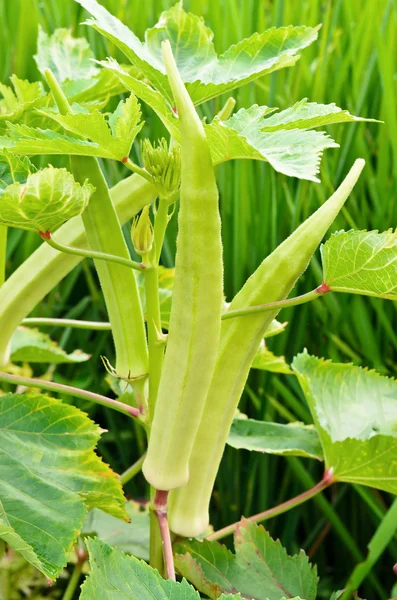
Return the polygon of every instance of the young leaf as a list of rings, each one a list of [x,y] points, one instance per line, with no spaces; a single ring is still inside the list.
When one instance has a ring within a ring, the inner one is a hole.
[[[34,173],[38,170],[36,168],[27,157],[21,158],[4,149],[0,155],[0,190],[4,190],[8,186],[13,183],[18,183],[25,182],[30,174]]]
[[[396,470],[397,458],[397,384],[395,380],[383,377],[374,371],[370,371],[347,364],[337,364],[310,356],[305,352],[294,359],[293,365],[309,405],[323,448],[326,469],[331,469],[336,480],[365,485],[397,494]]]
[[[269,162],[275,170],[290,176],[306,179],[318,182],[317,175],[322,154],[324,149],[338,147],[334,140],[323,132],[312,131],[313,128],[330,124],[366,120],[355,116],[333,105],[310,103],[305,99],[290,108],[275,114],[273,109],[263,106],[254,105],[248,109],[241,109],[226,121],[215,118],[212,123],[206,126],[206,134],[208,138],[214,164],[218,164],[231,159],[255,159]]]
[[[278,373],[291,374],[292,372],[289,366],[286,362],[284,356],[275,356],[267,347],[263,340],[259,349],[252,363],[251,368],[273,372]]]
[[[233,421],[227,442],[229,446],[238,449],[243,449],[271,454],[289,456],[300,456],[319,460],[323,460],[323,453],[317,430],[312,426],[308,426],[298,423],[284,424],[259,421],[251,419],[237,419]]]
[[[18,120],[27,111],[43,106],[47,101],[47,94],[40,82],[31,82],[19,79],[15,74],[10,77],[13,88],[0,83],[0,91],[4,98],[0,102],[0,122],[10,121],[10,122]]]
[[[157,570],[152,569],[148,564],[131,556],[129,556],[97,539],[88,539],[87,544],[89,550],[91,571],[81,588],[80,600],[118,600],[122,598],[128,600],[200,600],[199,594],[184,580],[180,583],[170,580],[163,579]]]
[[[185,13],[181,2],[161,14],[158,24],[145,32],[145,41],[141,42],[135,34],[95,0],[75,0],[91,14],[92,19],[87,22],[115,44],[135,66],[142,70],[153,86],[173,105],[172,95],[166,77],[161,52],[161,42],[168,38],[177,62],[178,69],[192,99],[195,104],[201,103],[279,69],[295,64],[299,57],[298,52],[316,40],[318,28],[302,27],[291,27],[272,28],[260,34],[257,33],[233,46],[220,56],[216,54],[212,40],[213,34],[205,25],[203,19],[191,13]]]
[[[288,322],[284,322],[282,323],[274,319],[265,333],[264,338],[265,339],[272,337],[284,332],[288,324]]]
[[[397,300],[397,231],[390,230],[382,233],[375,231],[351,231],[346,232],[342,231],[334,234],[329,239],[321,248],[324,276],[324,280],[332,291],[344,292],[381,297],[386,299]]]
[[[79,349],[68,355],[56,342],[52,341],[48,335],[39,331],[40,330],[21,326],[15,332],[11,341],[11,354],[10,359],[14,362],[43,363],[61,364],[64,363],[79,363],[89,360],[90,356]]]
[[[68,560],[68,555],[82,525],[88,508],[96,506],[120,518],[128,518],[124,508],[124,499],[118,478],[94,452],[101,430],[83,413],[74,407],[40,394],[0,395],[0,499],[0,537],[52,580],[56,578]]]
[[[263,527],[243,519],[236,530],[234,541],[236,553],[234,555],[224,546],[214,542],[186,541],[175,546],[175,563],[178,571],[195,585],[200,592],[207,595],[212,599],[216,599],[223,593],[240,593],[243,598],[251,598],[257,600],[279,600],[283,596],[292,597],[298,595],[307,600],[316,600],[317,580],[316,568],[311,566],[306,555],[301,551],[299,555],[289,557],[279,541],[273,540]]]
[[[148,509],[143,509],[137,504],[132,501],[128,501],[125,506],[127,512],[130,518],[130,523],[123,521],[103,512],[102,510],[95,508],[89,512],[82,528],[82,534],[86,536],[96,536],[102,541],[134,556],[143,560],[149,560],[149,513]]]
[[[25,184],[15,183],[8,186],[0,197],[0,223],[10,226],[40,232],[53,231],[63,223],[73,217],[82,213],[86,206],[94,190],[93,186],[87,182],[81,186],[66,169],[56,169],[51,166],[29,175]]]

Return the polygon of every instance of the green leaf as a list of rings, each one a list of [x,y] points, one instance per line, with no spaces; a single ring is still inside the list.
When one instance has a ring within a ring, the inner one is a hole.
[[[41,232],[53,231],[67,220],[82,213],[85,208],[94,189],[87,181],[81,186],[66,169],[56,169],[51,166],[28,176],[26,183],[15,183],[8,186],[0,197],[0,223],[10,226]]]
[[[338,147],[335,141],[323,132],[312,131],[311,128],[336,123],[366,120],[351,115],[332,104],[328,105],[309,103],[304,99],[289,109],[273,114],[276,109],[255,105],[247,109],[241,109],[226,121],[222,121],[216,118],[205,128],[211,151],[214,165],[233,159],[255,159],[269,162],[275,170],[290,176],[306,179],[318,182],[317,175],[322,154],[324,149]]]
[[[0,157],[0,190],[4,190],[4,188],[13,183],[25,182],[30,174],[37,171],[36,167],[31,163],[28,157],[21,158],[4,149]]]
[[[77,105],[73,104],[74,114],[62,115],[51,110],[40,111],[40,114],[51,119],[68,131],[84,138],[84,140],[74,139],[46,130],[27,128],[11,128],[10,132],[15,142],[15,152],[20,153],[24,138],[26,138],[26,149],[29,154],[29,147],[31,147],[31,153],[42,153],[41,148],[47,146],[47,154],[63,154],[69,149],[69,154],[93,156],[99,156],[121,161],[129,155],[133,141],[143,126],[141,119],[140,105],[132,93],[126,101],[121,101],[115,111],[107,118],[95,108],[90,112]],[[29,138],[40,144],[40,140],[47,140],[44,144],[39,145],[40,150],[36,151],[34,143],[30,146]],[[83,141],[90,139],[90,143]]]
[[[148,509],[142,509],[136,502],[128,501],[125,506],[127,512],[130,518],[130,523],[118,519],[98,509],[94,509],[89,512],[82,528],[82,534],[88,536],[96,536],[102,541],[123,551],[131,554],[138,558],[149,561],[149,542],[150,532],[149,513]]]
[[[277,455],[294,456],[298,456],[323,460],[323,454],[321,445],[317,431],[313,426],[306,426],[300,423],[284,424],[237,418],[233,421],[227,442],[229,446],[238,449],[243,449]]]
[[[233,46],[220,56],[216,54],[212,40],[213,34],[205,25],[203,19],[191,13],[185,13],[181,1],[162,14],[156,26],[146,31],[145,41],[141,42],[135,34],[95,0],[77,0],[93,17],[87,22],[116,45],[134,65],[140,69],[150,81],[153,88],[160,92],[173,106],[173,99],[165,73],[161,51],[161,42],[166,39],[170,41],[180,74],[195,104],[201,103],[279,69],[295,64],[299,57],[298,52],[317,39],[318,28],[302,27],[290,27],[272,28],[262,33],[257,33]]]
[[[52,580],[57,577],[68,560],[70,550],[81,528],[88,508],[96,506],[120,518],[128,518],[124,508],[123,494],[118,478],[111,470],[94,452],[101,430],[83,413],[74,407],[40,394],[0,395],[0,537]]]
[[[381,297],[386,299],[397,300],[397,231],[390,230],[382,233],[375,231],[351,231],[346,232],[342,231],[334,234],[329,239],[321,248],[324,276],[324,280],[332,291],[353,293],[358,294]]]
[[[163,579],[156,570],[152,569],[148,564],[133,557],[129,556],[97,539],[88,539],[87,544],[90,555],[91,572],[82,586],[80,600],[118,600],[122,598],[128,600],[200,600],[199,594],[184,580],[180,583]]]
[[[56,79],[61,83],[67,80],[89,79],[95,76],[99,73],[99,68],[93,63],[94,55],[87,41],[84,37],[78,38],[73,37],[70,29],[62,28],[56,29],[52,35],[47,35],[40,26],[38,37],[37,53],[34,57],[38,68],[43,75],[47,68],[52,71]]]
[[[306,600],[316,599],[317,577],[316,568],[311,566],[306,555],[301,551],[299,555],[289,556],[279,542],[272,539],[262,526],[251,523],[244,519],[240,523],[234,537],[235,554],[231,553],[226,547],[215,542],[186,541],[175,546],[176,567],[181,574],[193,583],[200,592],[207,595],[212,599],[216,599],[223,593],[240,593],[242,597],[258,600],[278,600],[285,595],[289,597],[299,595]]]
[[[326,468],[331,469],[336,480],[365,485],[397,494],[396,466],[397,462],[397,384],[395,380],[383,377],[374,371],[370,371],[347,364],[332,363],[309,355],[305,352],[295,358],[292,366],[297,374],[311,411],[323,448]]]
[[[4,98],[0,102],[0,122],[10,121],[11,122],[20,119],[24,113],[33,109],[43,106],[47,101],[48,96],[40,82],[31,82],[19,79],[15,74],[10,77],[12,88],[0,82],[0,91]]]
[[[268,339],[269,338],[277,335],[284,332],[288,324],[288,322],[284,322],[282,323],[274,319],[269,327],[266,331],[264,335],[264,339]]]
[[[79,349],[68,355],[56,342],[52,341],[48,335],[41,332],[39,330],[21,326],[15,332],[11,341],[11,359],[13,362],[46,363],[58,364],[67,363],[79,363],[89,360],[90,356]]]
[[[272,353],[267,347],[264,341],[262,341],[261,345],[252,363],[251,368],[278,373],[291,374],[292,372],[289,366],[286,362],[284,356],[277,356]]]

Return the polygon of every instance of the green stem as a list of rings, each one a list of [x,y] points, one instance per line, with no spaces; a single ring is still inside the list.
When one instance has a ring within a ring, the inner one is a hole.
[[[151,485],[150,492],[151,501],[150,504],[150,558],[149,562],[150,566],[158,571],[162,577],[165,577],[164,561],[163,554],[161,533],[159,524],[153,504],[156,491]]]
[[[302,295],[292,298],[260,305],[231,310],[223,314],[221,318],[225,320],[237,317],[249,316],[253,314],[275,310],[280,310],[282,309],[300,305],[315,300],[332,290],[324,283],[319,286],[319,287],[312,291]]]
[[[139,175],[145,179],[150,183],[153,183],[153,179],[152,177],[144,168],[140,167],[128,158],[127,160],[123,160],[123,164],[130,170],[134,173],[138,174]]]
[[[143,463],[146,456],[146,452],[132,465],[124,472],[120,475],[120,482],[123,487],[126,484],[131,480],[138,474],[141,472],[142,466]]]
[[[68,395],[86,400],[111,408],[128,416],[137,418],[142,414],[137,408],[127,405],[119,401],[85,390],[66,385],[35,378],[30,378],[12,375],[6,373],[0,372],[0,382],[4,382],[19,386],[31,387]]]
[[[102,260],[115,263],[130,268],[140,271],[142,271],[146,268],[141,264],[135,261],[125,258],[101,252],[100,252],[67,246],[56,242],[49,233],[40,233],[41,237],[48,245],[61,252],[64,252],[69,254],[97,260]]]
[[[73,600],[76,591],[81,577],[84,563],[79,561],[75,565],[67,587],[63,596],[62,600]]]
[[[157,396],[162,369],[164,354],[164,342],[160,339],[161,333],[161,318],[159,296],[158,271],[158,267],[152,267],[145,270],[144,274],[146,298],[146,316],[148,335],[149,363],[149,419],[153,418],[155,404]]]
[[[169,203],[165,199],[161,198],[159,200],[154,226],[154,238],[156,257],[156,264],[159,264],[162,249],[164,241],[165,233],[168,223],[168,207]]]
[[[158,523],[160,532],[164,565],[167,579],[176,580],[171,537],[168,521],[168,511],[167,507],[168,497],[168,491],[156,490],[155,499],[154,497],[153,507]]]
[[[331,471],[325,471],[324,475],[321,481],[308,490],[287,501],[282,503],[277,506],[250,517],[247,520],[251,522],[258,523],[269,519],[284,513],[293,508],[303,503],[312,498],[334,483],[333,475]],[[206,539],[213,541],[222,539],[237,530],[239,523],[238,521],[224,528],[209,535]]]
[[[79,329],[103,331],[107,331],[111,330],[111,324],[107,322],[86,321],[73,319],[45,318],[27,318],[22,321],[22,325],[37,327],[47,326],[52,327],[67,327]]]
[[[0,288],[5,281],[6,275],[6,255],[7,237],[8,227],[4,225],[0,225]]]
[[[348,581],[345,592],[341,596],[340,600],[349,600],[364,580],[371,572],[373,567],[388,546],[394,535],[397,527],[397,499],[395,499],[391,506],[379,525],[368,546],[369,551],[366,559],[355,567]]]

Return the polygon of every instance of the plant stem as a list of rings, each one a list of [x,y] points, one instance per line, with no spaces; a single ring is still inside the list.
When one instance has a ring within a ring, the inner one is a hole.
[[[157,570],[162,577],[165,577],[164,561],[163,556],[162,541],[160,529],[158,520],[156,514],[152,505],[151,504],[150,511],[150,558],[149,562],[151,567]]]
[[[44,326],[55,327],[67,327],[81,329],[103,331],[107,331],[111,330],[111,324],[108,322],[87,321],[71,319],[47,318],[27,318],[22,321],[22,325],[38,327]]]
[[[230,318],[249,316],[260,312],[264,312],[296,306],[312,301],[331,291],[331,289],[324,283],[319,286],[319,287],[312,291],[297,297],[265,304],[232,310],[222,314],[222,320],[232,319]]]
[[[73,600],[82,572],[84,562],[79,561],[75,565],[67,587],[63,596],[62,600]]]
[[[161,318],[159,298],[158,271],[157,266],[146,269],[144,273],[146,298],[146,317],[148,333],[149,365],[149,415],[150,421],[153,417],[155,404],[157,396],[163,363],[164,353],[164,344],[159,337],[161,334]]]
[[[160,197],[159,201],[154,225],[154,238],[156,257],[156,264],[159,264],[162,249],[164,241],[165,232],[168,224],[168,201]]]
[[[87,258],[91,258],[97,260],[102,260],[119,264],[139,271],[142,271],[146,268],[141,264],[129,259],[105,253],[77,248],[64,245],[56,242],[49,233],[43,233],[39,232],[41,237],[48,245],[61,252],[64,252],[73,255],[81,256]]]
[[[156,490],[153,506],[154,512],[157,518],[159,526],[162,543],[164,561],[166,573],[168,579],[176,580],[172,546],[171,537],[168,522],[167,509],[168,491]]]
[[[6,255],[7,237],[8,227],[4,225],[0,225],[0,288],[5,281],[6,275]]]
[[[228,120],[231,116],[233,112],[234,108],[236,104],[236,100],[232,97],[229,97],[222,109],[218,112],[217,117],[219,119],[223,121]]]
[[[10,383],[10,384],[36,388],[72,396],[93,402],[115,410],[131,417],[138,418],[141,414],[137,408],[124,404],[121,402],[89,391],[58,383],[46,381],[41,379],[24,377],[12,375],[6,373],[0,372],[0,382]]]
[[[334,483],[332,471],[326,470],[321,481],[308,490],[287,501],[282,503],[277,506],[250,517],[247,520],[251,522],[258,523],[269,519],[276,516],[280,515],[312,498]],[[224,528],[209,535],[206,539],[213,541],[221,539],[232,533],[237,529],[239,522],[236,522]]]
[[[128,159],[122,161],[128,169],[146,179],[149,183],[153,183],[153,179],[152,177],[144,168],[140,167],[128,158]]]
[[[145,453],[132,465],[124,472],[120,475],[120,482],[122,486],[123,486],[131,480],[139,473],[141,472],[142,466],[143,463],[146,455],[146,453]]]

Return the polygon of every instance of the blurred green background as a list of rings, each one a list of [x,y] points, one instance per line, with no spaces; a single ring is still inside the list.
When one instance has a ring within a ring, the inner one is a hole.
[[[242,162],[222,165],[218,171],[223,225],[226,291],[229,300],[263,258],[330,195],[357,157],[363,157],[368,163],[358,185],[335,224],[335,229],[386,229],[397,225],[397,0],[215,0],[185,0],[183,7],[203,16],[215,34],[214,42],[219,53],[253,32],[284,24],[322,25],[318,41],[304,51],[296,66],[270,75],[234,93],[238,109],[255,103],[284,108],[305,97],[320,103],[334,103],[357,115],[383,120],[385,124],[365,123],[332,126],[329,131],[341,146],[326,152],[321,165],[321,184],[289,179],[262,163]],[[329,296],[315,303],[281,312],[281,319],[290,322],[285,333],[270,341],[270,349],[290,359],[305,347],[314,354],[344,362],[352,361],[395,377],[397,350],[396,306],[391,302],[356,296]],[[391,499],[374,491],[340,485],[329,494],[272,521],[266,526],[293,552],[303,547],[319,566],[321,597],[329,598],[330,591],[342,587],[356,562],[366,553],[366,546]],[[304,490],[321,476],[321,466],[305,460],[279,458],[227,449],[222,465],[213,500],[213,522],[216,527],[266,509]],[[86,35],[98,59],[116,53],[95,31],[81,24],[87,15],[73,0],[0,0],[1,37],[0,52],[0,79],[7,84],[10,73],[33,80],[39,77],[33,58],[39,22],[48,33],[59,27],[71,27],[76,35]],[[240,409],[256,419],[311,422],[309,412],[294,377],[252,373]],[[64,280],[36,310],[35,315],[106,320],[106,313],[93,266],[86,261]],[[99,355],[104,354],[113,360],[109,334],[58,330],[48,332],[69,349],[80,347],[94,355],[85,365],[63,367],[54,373],[55,379],[95,390],[107,390]],[[120,415],[82,404],[108,431],[99,449],[117,472],[125,470],[145,449],[141,432],[128,430]],[[140,36],[159,19],[161,11],[174,4],[173,0],[102,0],[103,4]],[[364,586],[362,595],[367,598],[390,598],[395,577],[391,566],[397,562],[397,537]],[[36,237],[14,229],[9,237],[8,269],[11,273],[38,244]],[[322,281],[318,254],[296,289],[296,294],[311,290]],[[146,111],[144,134],[155,141],[164,131],[154,115]],[[175,242],[175,223],[171,224],[163,256],[163,264],[172,267]],[[143,497],[147,493],[143,479],[138,478],[126,488],[130,496]],[[124,176],[117,165],[105,166],[110,184]],[[213,116],[226,98],[203,105],[203,115]]]

